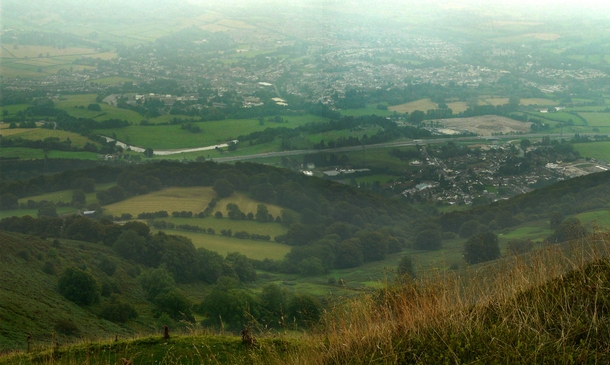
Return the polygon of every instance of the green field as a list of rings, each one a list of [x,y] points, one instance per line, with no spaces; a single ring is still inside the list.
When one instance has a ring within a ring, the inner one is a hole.
[[[286,245],[271,241],[257,241],[246,239],[240,239],[222,236],[218,232],[214,235],[188,232],[177,230],[163,230],[168,233],[187,237],[192,240],[195,247],[200,247],[215,251],[223,255],[233,252],[238,252],[245,255],[250,258],[261,260],[267,258],[277,260],[281,260],[290,251],[291,247]]]
[[[355,116],[353,117],[362,116],[372,115],[383,116],[389,116],[394,114],[394,112],[389,110],[385,110],[377,109],[377,104],[368,104],[366,108],[354,109],[350,109],[340,110],[341,114],[347,116]]]
[[[579,219],[586,226],[593,231],[608,231],[610,228],[610,210],[601,210],[599,211],[594,211],[577,214],[575,217]]]
[[[133,197],[104,207],[105,212],[114,216],[119,216],[123,213],[127,213],[131,214],[135,217],[139,214],[145,212],[154,212],[164,210],[170,214],[174,211],[190,211],[197,213],[204,210],[209,202],[217,194],[209,187],[194,187],[186,188],[172,187],[142,195]]]
[[[579,113],[582,117],[586,119],[590,127],[610,127],[610,113],[586,113],[582,112],[584,113]]]
[[[21,148],[0,148],[0,157],[9,158],[18,157],[21,159],[44,159],[44,154],[42,149]],[[49,151],[47,154],[48,159],[49,158],[78,159],[95,160],[99,159],[99,154],[92,152],[76,152],[54,151]]]
[[[38,209],[17,209],[15,210],[0,210],[0,219],[16,216],[19,217],[26,216],[28,215],[35,218],[37,215]],[[76,213],[77,209],[74,207],[57,207],[56,210],[57,214],[60,215]]]
[[[24,139],[33,140],[43,140],[47,138],[59,138],[61,142],[65,141],[69,138],[73,147],[82,147],[87,143],[94,144],[99,146],[99,144],[90,140],[87,138],[79,134],[65,131],[41,128],[34,128],[28,129],[18,128],[10,129],[4,128],[0,130],[0,136],[7,138],[16,138],[20,137]]]
[[[206,122],[197,124],[201,129],[201,133],[194,133],[181,129],[181,125],[144,126],[134,125],[123,128],[111,130],[99,130],[98,133],[109,135],[114,132],[119,141],[141,147],[159,149],[174,149],[210,146],[222,143],[235,139],[239,136],[266,129],[283,127],[292,128],[311,122],[317,122],[325,119],[309,115],[293,117],[282,117],[289,122],[279,124],[267,122],[262,127],[256,119],[235,119]]]
[[[103,78],[97,79],[91,81],[91,82],[102,85],[108,85],[121,84],[125,82],[133,81],[135,80],[127,78],[121,77],[107,77]]]
[[[605,141],[603,142],[580,143],[574,144],[574,148],[579,152],[582,157],[593,158],[598,159],[596,160],[610,161],[610,142]]]
[[[62,202],[71,202],[73,190],[64,190],[32,196],[27,197],[19,199],[19,204],[24,204],[31,200],[38,202],[44,200],[55,203]],[[95,184],[95,192],[91,193],[86,193],[86,203],[88,204],[97,202],[96,193],[97,191],[104,190],[116,185],[115,183],[108,183],[104,184]]]
[[[361,130],[341,130],[315,134],[311,134],[307,136],[309,140],[316,144],[323,140],[327,142],[330,140],[336,140],[342,137],[346,138],[353,137],[362,138],[365,134],[369,137],[377,133],[383,129],[377,126],[367,126],[365,127],[359,129]]]
[[[438,104],[433,102],[429,99],[423,99],[403,104],[389,107],[390,111],[395,111],[399,113],[411,113],[416,110],[423,111],[421,112],[426,112],[429,110],[438,108]]]

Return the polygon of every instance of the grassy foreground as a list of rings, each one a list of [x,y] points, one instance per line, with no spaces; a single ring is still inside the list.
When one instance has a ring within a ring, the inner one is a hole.
[[[0,364],[121,364],[121,357],[139,364],[225,364],[406,364],[460,364],[609,363],[610,356],[610,261],[607,257],[610,235],[604,234],[566,245],[554,245],[522,257],[509,257],[492,264],[473,266],[461,272],[439,272],[436,276],[415,280],[408,279],[390,284],[375,294],[344,301],[327,314],[319,327],[298,337],[287,335],[258,335],[258,346],[243,345],[239,337],[232,337],[191,334],[164,340],[161,335],[128,341],[88,343],[65,347],[0,356]]]

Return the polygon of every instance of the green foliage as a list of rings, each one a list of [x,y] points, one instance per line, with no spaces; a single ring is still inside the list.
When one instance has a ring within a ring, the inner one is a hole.
[[[100,317],[113,322],[120,323],[125,323],[138,317],[138,314],[133,305],[129,303],[123,302],[117,295],[113,295],[110,301],[102,306],[100,313]]]
[[[233,252],[228,254],[225,259],[227,263],[231,266],[239,278],[240,281],[245,282],[251,282],[256,280],[257,276],[256,272],[250,260],[244,255],[237,252]]]
[[[411,277],[415,277],[415,269],[412,257],[407,255],[408,256],[403,256],[400,260],[398,264],[398,274],[401,276],[409,275]]]
[[[220,198],[224,198],[228,197],[232,195],[235,189],[232,183],[225,179],[219,179],[214,182],[213,189],[217,194]]]
[[[437,250],[441,248],[442,244],[442,236],[440,232],[436,230],[424,230],[417,234],[414,241],[413,248],[423,250]]]
[[[225,290],[217,287],[210,292],[202,302],[198,308],[198,312],[207,316],[204,324],[219,326],[225,326],[229,329],[236,330],[240,330],[249,322],[252,317],[257,318],[259,317],[260,304],[258,300],[244,291],[236,289],[231,289]]]
[[[336,263],[337,267],[342,268],[347,268],[360,266],[364,262],[364,258],[361,247],[358,239],[351,239],[342,242],[337,245],[336,252],[337,252]]]
[[[80,207],[84,206],[86,203],[86,195],[83,189],[77,189],[73,191],[72,196],[71,203],[73,206]]]
[[[75,336],[77,335],[81,332],[78,326],[73,320],[69,319],[61,319],[56,323],[55,327],[54,327],[57,332],[67,336]]]
[[[553,234],[546,239],[550,243],[560,243],[572,240],[583,238],[586,236],[587,232],[586,228],[582,224],[577,218],[570,218],[561,222],[556,228]]]
[[[115,262],[106,256],[102,256],[97,264],[97,265],[106,275],[111,276],[115,273],[116,269],[117,266]]]
[[[138,278],[143,288],[147,294],[147,299],[152,302],[156,296],[163,293],[167,293],[175,287],[175,282],[173,278],[165,268],[163,267],[159,268],[151,269],[141,274]]]
[[[302,260],[298,265],[298,269],[301,274],[305,276],[315,276],[323,274],[325,270],[321,260],[316,257],[309,257]]]
[[[194,318],[192,314],[192,304],[182,293],[175,290],[172,290],[160,293],[154,298],[153,302],[156,306],[156,311],[158,315],[165,313],[170,316],[174,320],[185,320],[189,322],[194,322]]]
[[[297,294],[291,299],[289,306],[289,313],[288,315],[289,319],[299,325],[310,325],[313,323],[318,321],[322,313],[322,307],[318,300],[311,296],[306,294]]]
[[[63,272],[59,278],[58,283],[58,291],[67,299],[79,305],[88,305],[96,303],[99,301],[100,291],[101,289],[95,278],[89,273],[74,267],[70,267]]]
[[[464,258],[469,264],[473,264],[493,260],[500,256],[500,249],[498,243],[498,237],[492,232],[487,232],[474,235],[467,240],[464,245]]]
[[[39,218],[42,217],[57,217],[57,212],[55,204],[51,202],[47,202],[47,203],[40,205],[38,209],[37,215]]]

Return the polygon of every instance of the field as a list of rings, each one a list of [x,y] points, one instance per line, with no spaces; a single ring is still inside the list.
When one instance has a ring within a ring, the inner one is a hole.
[[[19,137],[30,140],[43,140],[47,138],[59,138],[62,142],[69,138],[71,142],[71,146],[78,147],[83,147],[87,142],[93,144],[99,145],[98,144],[79,134],[65,131],[40,128],[25,129],[21,128],[10,129],[4,128],[0,130],[0,136],[8,138],[14,138]]]
[[[181,129],[181,125],[144,126],[134,125],[123,128],[110,130],[99,130],[98,132],[105,135],[109,135],[114,131],[119,141],[140,147],[158,149],[175,149],[211,146],[235,139],[240,135],[264,130],[268,128],[277,128],[281,127],[292,128],[311,122],[317,122],[325,119],[309,115],[296,117],[283,117],[289,122],[279,124],[266,122],[264,126],[260,125],[258,120],[252,119],[233,119],[200,123],[196,124],[201,128],[201,133],[194,133]]]
[[[498,133],[500,132],[505,134],[513,132],[529,132],[530,130],[531,123],[522,122],[507,118],[498,116],[479,116],[481,117],[464,118],[444,119],[439,122],[447,128],[452,128],[458,130],[466,130],[484,136],[490,136],[494,133]]]
[[[577,214],[576,217],[586,226],[591,230],[595,232],[601,231],[606,232],[610,229],[610,210],[601,210],[599,211],[594,211]]]
[[[378,132],[383,128],[376,126],[367,126],[356,130],[344,130],[332,131],[323,133],[313,134],[308,135],[307,138],[314,143],[318,143],[323,140],[327,142],[330,140],[336,140],[341,137],[347,138],[350,137],[356,137],[360,138],[364,135],[371,136]]]
[[[190,238],[195,246],[218,252],[223,256],[232,252],[238,252],[245,255],[250,258],[255,259],[262,260],[266,258],[277,260],[281,260],[290,251],[291,247],[287,245],[282,244],[271,241],[257,241],[245,239],[240,239],[222,236],[218,232],[214,235],[173,230],[162,230],[170,234],[180,235]]]
[[[102,85],[108,85],[121,84],[125,82],[133,81],[135,80],[127,78],[121,77],[105,77],[107,78],[103,78],[92,80],[91,82]]]
[[[610,142],[604,141],[606,142],[602,142],[582,143],[574,144],[574,148],[579,152],[582,157],[594,158],[598,160],[610,161]]]
[[[356,117],[359,116],[372,115],[385,116],[389,116],[393,114],[391,107],[387,110],[377,109],[377,104],[368,104],[366,108],[354,109],[350,109],[340,110],[341,114],[347,116],[352,116]]]
[[[209,202],[216,194],[210,187],[191,187],[187,188],[172,187],[157,191],[148,194],[129,198],[120,202],[104,206],[106,213],[119,216],[123,213],[127,213],[131,214],[135,217],[139,214],[145,212],[154,212],[164,210],[170,214],[174,211],[190,211],[197,213],[204,210]]]
[[[586,119],[588,123],[588,126],[593,127],[610,127],[610,113],[587,113],[583,112],[578,114],[582,116],[582,117]]]
[[[389,111],[395,111],[399,113],[411,113],[416,110],[419,110],[425,112],[431,109],[438,109],[438,104],[433,102],[429,99],[422,99],[420,100],[411,102],[399,105],[389,107]]]
[[[9,158],[19,157],[21,159],[44,159],[44,153],[41,149],[21,148],[0,148],[0,157]],[[92,152],[76,152],[54,151],[50,151],[46,154],[48,158],[78,159],[95,160],[99,159],[99,154]]]
[[[468,108],[468,106],[466,102],[449,102],[451,103],[447,103],[447,105],[453,112],[454,113],[460,113],[466,111]]]
[[[4,44],[1,49],[2,65],[2,75],[5,77],[33,77],[44,76],[55,74],[61,69],[85,70],[93,67],[72,64],[76,59],[82,57],[98,58],[106,60],[116,58],[117,54],[110,52],[101,52],[91,48],[80,48],[76,47],[58,48],[49,46],[16,45],[8,44]]]
[[[221,211],[225,217],[227,213],[226,209],[226,205],[230,203],[237,204],[242,212],[246,213],[251,212],[255,214],[257,210],[257,205],[262,203],[250,198],[240,192],[234,192],[230,197],[222,199],[218,202],[214,211]],[[281,210],[284,210],[280,207],[275,205],[264,203],[267,207],[270,215],[271,214],[275,217],[281,214]]]
[[[63,191],[52,192],[34,196],[31,196],[19,199],[19,204],[24,204],[31,200],[38,202],[44,200],[55,203],[62,202],[71,202],[72,198],[72,194],[73,190],[61,190]],[[115,183],[108,183],[104,184],[96,184],[95,188],[96,192],[90,193],[86,193],[86,203],[88,204],[97,202],[96,193],[98,191],[107,189],[115,185]]]

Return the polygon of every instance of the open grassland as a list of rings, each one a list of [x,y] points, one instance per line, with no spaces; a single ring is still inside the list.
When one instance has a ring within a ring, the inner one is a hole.
[[[581,213],[574,216],[578,219],[593,232],[598,232],[602,231],[605,232],[610,230],[610,210],[600,210],[596,211]]]
[[[114,132],[119,141],[133,145],[146,148],[150,147],[156,149],[173,149],[203,147],[219,144],[235,139],[240,135],[244,135],[270,128],[277,128],[281,127],[292,128],[311,122],[323,121],[324,119],[309,115],[296,117],[283,117],[289,122],[279,124],[267,122],[262,127],[256,119],[233,119],[196,123],[201,128],[201,133],[193,133],[182,129],[180,125],[141,126],[134,125],[123,128],[110,130],[99,130],[98,133],[108,135]]]
[[[466,102],[461,102],[457,101],[459,102],[453,102],[447,103],[447,106],[451,109],[453,113],[460,113],[466,111],[468,108],[468,106]]]
[[[610,127],[610,113],[593,113],[583,112],[578,114],[586,119],[589,126],[592,127]]]
[[[399,105],[391,106],[389,108],[390,111],[395,111],[399,113],[411,113],[416,110],[419,110],[425,112],[429,110],[438,108],[438,104],[433,102],[429,99],[423,99],[415,101]]]
[[[47,58],[47,53],[49,57],[68,56],[84,56],[96,58],[95,56],[103,53],[91,48],[83,48],[73,47],[59,48],[51,46],[20,45],[7,44],[3,44],[3,48],[7,50],[2,52],[2,56],[9,52],[14,58],[35,59],[42,55],[40,58]],[[115,53],[113,57],[117,57]]]
[[[284,226],[279,223],[271,222],[262,223],[255,220],[232,220],[228,218],[216,218],[212,216],[204,218],[176,218],[172,217],[158,219],[176,224],[177,225],[186,224],[203,228],[215,228],[216,234],[220,234],[221,229],[227,230],[231,229],[233,232],[242,231],[263,235],[270,235],[272,239],[276,236],[284,234],[288,231],[288,227]]]
[[[574,144],[574,148],[579,152],[582,157],[594,158],[598,160],[610,161],[610,142],[606,141],[602,142],[580,143]]]
[[[200,247],[217,252],[223,255],[233,252],[238,252],[245,255],[250,258],[255,259],[262,260],[266,258],[277,260],[281,260],[290,251],[291,247],[287,245],[271,241],[258,241],[246,239],[241,239],[223,236],[218,233],[214,235],[181,231],[177,230],[162,230],[170,234],[174,234],[188,237],[196,247]]]
[[[16,104],[12,105],[5,105],[0,107],[2,111],[0,112],[2,113],[6,110],[8,113],[7,117],[8,116],[13,116],[18,112],[26,109],[30,105],[26,104]],[[0,129],[4,128],[8,128],[9,124],[1,123],[0,124]],[[0,118],[4,118],[4,116],[1,116]]]
[[[152,192],[148,194],[133,197],[104,207],[107,213],[115,216],[119,216],[123,213],[127,213],[131,214],[135,217],[139,214],[145,212],[153,212],[165,210],[170,214],[174,211],[190,211],[197,213],[204,210],[211,199],[216,196],[215,192],[209,187],[190,187],[186,188],[176,187],[172,187]]]
[[[356,130],[346,130],[332,131],[323,133],[313,134],[308,135],[307,138],[314,143],[320,143],[322,140],[326,142],[330,140],[336,140],[341,137],[345,138],[354,137],[361,138],[365,135],[369,136],[369,137],[379,132],[383,128],[376,126],[367,126]]]
[[[15,210],[0,210],[0,219],[11,217],[15,216],[20,217],[26,216],[37,217],[38,209],[17,209]],[[56,211],[58,215],[68,215],[73,214],[77,212],[77,208],[73,207],[56,207]]]
[[[382,110],[377,108],[377,104],[368,104],[366,108],[340,110],[341,114],[347,116],[355,116],[353,117],[371,115],[385,116],[389,116],[393,114],[393,109],[389,108],[389,110]]]
[[[262,203],[254,200],[248,197],[240,192],[234,192],[230,197],[222,199],[218,202],[213,212],[220,211],[224,214],[222,215],[227,216],[226,205],[230,203],[237,204],[242,212],[247,213],[251,212],[254,214],[256,213],[258,204],[264,204],[267,206],[269,214],[271,214],[275,217],[281,215],[281,211],[283,208],[272,204]]]
[[[60,191],[31,196],[19,199],[19,204],[24,204],[31,200],[38,202],[44,200],[55,203],[62,202],[71,202],[73,190],[64,190]],[[90,193],[86,193],[86,200],[87,204],[93,203],[97,202],[96,193],[97,191],[104,190],[116,185],[115,183],[107,183],[105,184],[96,184],[95,187],[96,192]]]
[[[19,147],[17,148],[0,148],[0,157],[9,158],[17,157],[21,159],[44,159],[44,152],[40,149],[23,148]],[[92,152],[74,152],[56,151],[52,150],[47,153],[47,158],[79,159],[94,160],[99,160],[99,154]]]
[[[389,154],[390,149],[366,149],[363,151],[352,151],[339,154],[342,155],[346,155],[351,166],[363,167],[364,166],[374,166],[380,168],[388,168],[393,171],[402,171],[411,167],[408,163],[400,159]],[[409,150],[411,147],[401,148],[399,150]]]
[[[98,143],[94,142],[79,134],[65,131],[41,128],[32,128],[28,129],[22,128],[7,129],[0,129],[0,135],[4,138],[16,138],[18,137],[29,140],[43,140],[47,138],[59,138],[61,142],[65,141],[69,138],[71,142],[71,146],[78,147],[82,147],[87,143],[99,145]]]

